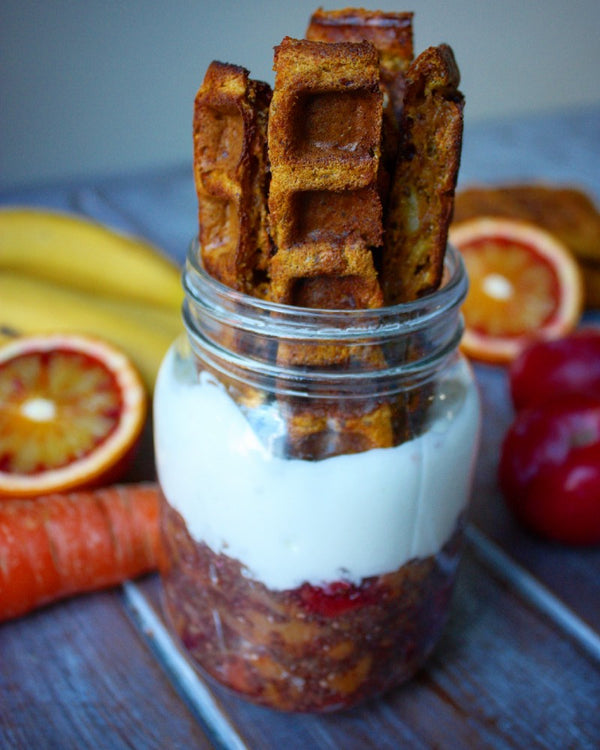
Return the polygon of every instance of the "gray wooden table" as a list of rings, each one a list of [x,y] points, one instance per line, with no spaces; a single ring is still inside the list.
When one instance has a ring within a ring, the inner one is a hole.
[[[500,368],[476,366],[484,407],[482,446],[476,474],[467,547],[445,636],[422,672],[411,683],[381,699],[352,712],[319,716],[282,714],[251,705],[201,680],[177,651],[162,624],[159,581],[155,575],[115,589],[66,601],[0,626],[0,748],[8,748],[282,748],[528,748],[600,748],[600,549],[572,549],[540,541],[521,530],[506,510],[495,481],[500,442],[512,417],[505,372]],[[600,202],[600,106],[517,121],[492,122],[466,128],[461,184],[539,179],[580,184]],[[144,236],[181,261],[198,219],[190,164],[143,174],[1,193],[0,204],[21,204],[71,210]],[[155,477],[150,428],[138,460],[130,474],[130,480]],[[586,318],[600,322],[600,311],[588,311]]]

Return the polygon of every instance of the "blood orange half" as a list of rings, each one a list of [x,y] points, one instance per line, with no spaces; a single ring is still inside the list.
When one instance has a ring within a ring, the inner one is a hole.
[[[118,479],[126,467],[136,445],[144,424],[147,411],[146,393],[139,374],[123,353],[101,340],[73,334],[22,336],[0,347],[0,496],[26,497],[93,486]]]
[[[510,219],[481,217],[456,224],[451,227],[450,240],[462,253],[471,285],[463,307],[465,330],[461,346],[464,352],[472,358],[490,362],[505,363],[510,361],[535,340],[556,338],[570,332],[576,325],[582,312],[583,298],[583,284],[580,270],[568,249],[550,233],[532,224]]]

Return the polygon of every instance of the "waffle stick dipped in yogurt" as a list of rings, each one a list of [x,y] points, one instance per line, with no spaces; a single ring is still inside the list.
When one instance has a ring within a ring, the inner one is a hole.
[[[202,84],[195,97],[193,123],[193,152],[194,178],[198,201],[200,261],[208,273],[225,285],[243,293],[259,298],[267,295],[267,268],[271,245],[267,224],[267,194],[269,173],[267,159],[267,131],[268,111],[272,93],[269,84],[251,79],[248,70],[240,66],[214,61],[208,67]],[[263,399],[256,389],[228,378],[228,387],[237,403],[243,406],[257,403]],[[226,328],[213,334],[222,345],[240,353],[249,346],[248,338]]]
[[[271,172],[269,199],[269,220],[271,235],[278,250],[270,260],[271,299],[288,305],[321,309],[354,309],[382,307],[383,297],[375,264],[374,251],[383,240],[383,209],[378,189],[383,107],[377,51],[371,43],[326,43],[286,38],[275,50],[275,87],[270,111],[268,144]],[[333,399],[323,402],[318,414],[315,405],[305,405],[301,398],[286,403],[290,452],[297,457],[321,457],[393,445],[390,408],[388,403],[372,403],[359,399]],[[353,368],[365,368],[384,364],[380,348],[331,347],[325,344],[300,346],[280,343],[277,360],[286,366]]]
[[[260,205],[259,217],[267,216],[271,250],[256,242],[255,251],[238,252],[245,243],[243,221],[225,223],[227,212],[222,212],[223,229],[208,235],[218,240],[221,272],[211,271],[210,250],[204,247],[202,208],[200,212],[202,253],[207,270],[229,285],[272,301],[300,307],[335,309],[378,308],[390,302],[408,301],[440,283],[449,214],[461,146],[462,108],[457,105],[442,124],[436,118],[435,107],[446,100],[437,91],[447,91],[458,82],[454,68],[445,78],[439,69],[452,58],[448,46],[427,50],[404,72],[412,51],[412,36],[406,37],[406,14],[401,14],[406,43],[396,91],[411,81],[412,93],[405,96],[409,109],[397,124],[404,148],[399,150],[390,194],[393,200],[387,218],[383,210],[388,200],[387,184],[380,179],[382,150],[385,146],[384,97],[389,101],[390,73],[382,75],[383,43],[363,16],[372,41],[336,42],[284,39],[275,54],[276,81],[269,111],[267,160],[270,169],[268,199],[263,191],[267,175],[251,197],[243,192],[257,182],[239,180],[233,193],[238,206],[252,200]],[[417,410],[417,404],[374,403],[324,401],[321,409],[304,407],[301,399],[287,400],[281,405],[289,425],[289,455],[313,459],[376,447],[389,447],[410,433],[405,410]],[[378,347],[370,347],[367,354],[318,345],[298,349],[281,342],[276,355],[279,362],[304,368],[385,366],[385,355]],[[217,134],[202,125],[203,106],[210,115],[223,93],[210,84],[210,69],[196,104],[195,156],[199,203],[211,206],[216,195],[208,195],[204,186],[211,183],[204,156],[207,151],[219,158]],[[441,125],[455,133],[441,159],[429,161],[419,154],[419,163],[427,168],[424,180],[410,166],[412,148],[429,148],[432,134]],[[404,231],[408,220],[421,221],[423,205],[429,208],[427,230],[421,225],[417,234]],[[239,165],[254,163],[250,157],[251,138],[240,139]],[[444,202],[436,192],[446,168],[443,158],[450,159],[450,174],[445,176]],[[386,232],[404,243],[400,253],[386,237]],[[421,249],[428,239],[438,243],[425,257]],[[237,100],[233,99],[239,122],[246,123]],[[256,101],[245,93],[244,106],[257,107]],[[425,274],[434,281],[424,285],[414,279]],[[414,213],[414,194],[420,195],[419,212]],[[250,278],[261,278],[260,287],[247,283]],[[453,105],[462,97],[453,89]],[[399,283],[397,277],[403,273],[412,275]],[[245,78],[246,93],[253,83]],[[254,120],[265,122],[255,110]],[[402,131],[410,125],[410,136]],[[435,237],[431,230],[439,223]]]

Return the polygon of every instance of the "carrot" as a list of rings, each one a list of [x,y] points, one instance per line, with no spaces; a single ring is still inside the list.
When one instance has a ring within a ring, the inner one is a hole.
[[[26,613],[37,607],[74,594],[105,588],[156,569],[163,559],[159,531],[159,489],[155,483],[108,486],[101,489],[49,495],[30,499],[0,499],[0,622]]]

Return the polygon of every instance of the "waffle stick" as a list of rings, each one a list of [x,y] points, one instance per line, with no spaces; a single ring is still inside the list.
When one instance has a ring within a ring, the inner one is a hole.
[[[268,111],[271,91],[267,84],[249,79],[248,71],[238,66],[213,61],[209,67],[195,100],[193,129],[194,135],[194,176],[198,200],[199,222],[199,237],[203,263],[208,273],[232,288],[256,296],[264,296],[266,287],[266,271],[270,247],[267,226],[267,167],[266,138]]]
[[[267,268],[270,244],[267,228],[267,123],[271,89],[267,84],[250,79],[248,71],[241,67],[216,61],[210,64],[195,100],[193,125],[194,143],[194,176],[198,202],[199,226],[199,242],[202,264],[209,274],[227,286],[253,296],[264,297],[267,292]],[[223,347],[251,357],[267,359],[271,356],[264,343],[226,324],[212,330],[210,336]],[[248,408],[249,412],[264,400],[264,395],[257,389],[232,377],[224,379],[222,372],[216,374],[225,384],[232,398],[243,408]]]
[[[330,44],[285,38],[275,53],[276,82],[269,117],[268,145],[271,169],[271,178],[268,204],[270,232],[278,252],[270,259],[271,297],[276,302],[307,307],[356,308],[381,306],[383,300],[373,259],[373,249],[382,243],[382,208],[376,185],[380,153],[382,107],[377,54],[373,46],[367,42]]]
[[[407,70],[413,59],[413,14],[409,12],[395,13],[348,8],[343,10],[317,10],[311,17],[306,33],[306,39],[324,42],[358,42],[366,40],[374,45],[379,54],[380,82],[384,96],[383,105],[382,156],[380,164],[379,191],[385,211],[397,154],[400,133],[399,128],[404,101]]]
[[[269,201],[270,231],[278,251],[270,260],[271,296],[275,302],[308,308],[353,309],[380,307],[383,301],[373,257],[373,249],[382,243],[382,209],[377,186],[381,141],[382,95],[379,84],[379,63],[376,49],[369,43],[324,43],[286,38],[275,52],[276,81],[270,110],[268,141],[271,170]],[[356,398],[333,398],[307,404],[306,399],[283,397],[280,405],[286,417],[290,455],[316,459],[340,453],[392,445],[393,438],[389,405]],[[308,372],[311,368],[362,369],[384,361],[379,347],[344,347],[322,343],[312,345],[281,342],[278,348],[278,362]]]
[[[395,304],[412,301],[438,288],[442,280],[444,259],[461,151],[463,98],[458,90],[459,74],[452,51],[447,45],[427,49],[411,64],[406,77],[406,94],[401,123],[401,137],[386,221],[386,236],[382,259],[381,278],[386,304]],[[434,394],[433,383],[405,389],[395,400],[392,411],[395,440],[400,442],[420,432]],[[411,362],[421,357],[423,348],[417,340],[409,344],[401,343],[386,348],[385,356],[392,361]]]
[[[389,204],[382,264],[382,286],[386,304],[412,301],[437,288],[441,284],[448,229],[451,220],[462,142],[464,98],[458,89],[460,77],[451,47],[445,45],[429,48],[419,55],[409,68],[401,129],[401,139]]]
[[[413,12],[386,12],[347,8],[342,10],[328,10],[318,9],[311,17],[305,37],[310,40],[325,42],[359,42],[365,40],[373,44],[379,53],[382,86],[391,106],[395,119],[399,121],[402,113],[405,91],[405,76],[409,66],[413,59]]]

